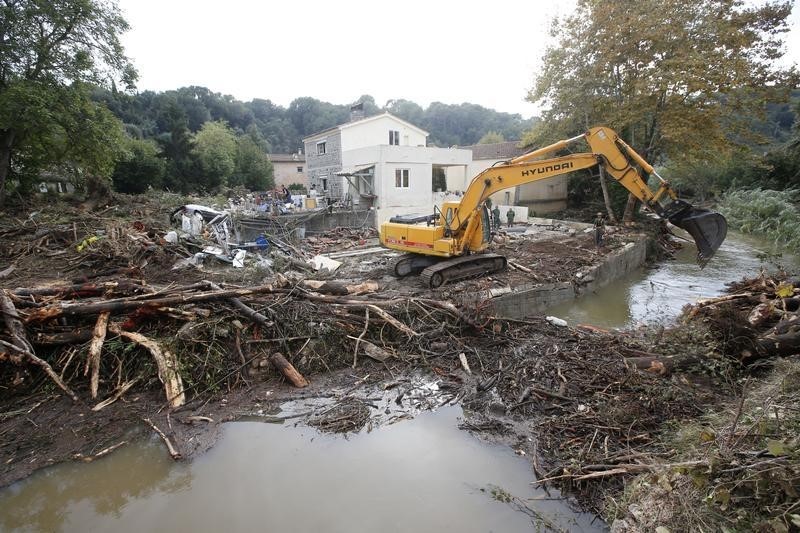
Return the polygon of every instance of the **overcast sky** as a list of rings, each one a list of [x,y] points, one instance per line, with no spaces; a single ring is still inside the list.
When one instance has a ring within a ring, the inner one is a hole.
[[[362,94],[371,94],[380,107],[390,99],[408,99],[425,107],[433,101],[455,104],[467,102],[506,112],[519,113],[528,118],[539,110],[524,98],[531,87],[537,63],[548,42],[549,21],[553,16],[568,14],[575,0],[463,2],[439,0],[408,0],[396,3],[341,0],[322,2],[231,0],[119,0],[119,5],[132,28],[122,40],[139,71],[138,89],[161,91],[195,84],[246,101],[260,97],[286,107],[296,97],[308,96],[336,104],[350,104]],[[800,63],[800,15],[797,7],[791,17],[792,30],[787,39],[788,62]]]

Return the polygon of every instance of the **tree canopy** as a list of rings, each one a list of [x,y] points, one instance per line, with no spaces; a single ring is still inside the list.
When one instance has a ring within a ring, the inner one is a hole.
[[[90,100],[87,84],[115,87],[117,81],[127,88],[135,83],[136,71],[126,56],[118,38],[129,28],[113,1],[99,0],[16,0],[0,3],[0,138],[0,203],[4,197],[6,182],[11,178],[22,180],[44,169],[65,166],[72,168],[74,176],[109,177],[122,144],[121,125],[105,108]]]
[[[749,130],[734,120],[763,112],[766,101],[786,101],[786,93],[796,79],[796,72],[775,67],[775,62],[783,53],[781,36],[788,30],[787,18],[791,10],[791,2],[774,2],[756,6],[737,0],[640,0],[636,2],[605,2],[598,0],[580,0],[573,14],[554,23],[551,32],[556,43],[544,53],[541,69],[528,98],[545,106],[542,124],[525,139],[529,142],[541,142],[578,133],[593,125],[602,124],[614,128],[650,162],[669,160],[697,160],[728,149],[732,144],[744,141]]]
[[[292,153],[302,147],[302,138],[349,121],[350,117],[350,105],[333,104],[309,97],[298,97],[285,108],[265,99],[255,99],[246,103],[202,87],[191,86],[158,93],[147,90],[134,96],[100,89],[95,91],[94,98],[108,106],[125,124],[127,130],[135,136],[147,138],[157,138],[170,130],[175,113],[179,114],[190,133],[197,133],[207,121],[224,121],[239,135],[254,128],[266,143],[268,151],[275,153]],[[380,108],[370,95],[362,95],[353,101],[362,103],[364,115],[369,116],[387,111],[429,132],[429,143],[436,146],[469,145],[476,144],[483,135],[492,130],[508,139],[518,140],[534,123],[533,119],[526,120],[517,114],[502,113],[474,104],[451,105],[435,102],[426,108],[407,100],[391,100]]]

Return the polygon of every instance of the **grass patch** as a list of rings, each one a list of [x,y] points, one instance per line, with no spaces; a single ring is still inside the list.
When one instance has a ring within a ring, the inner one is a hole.
[[[757,189],[732,190],[723,196],[718,209],[726,218],[730,227],[744,233],[761,234],[774,241],[776,245],[796,253],[800,251],[800,211],[796,205],[800,190],[790,189],[782,191]]]

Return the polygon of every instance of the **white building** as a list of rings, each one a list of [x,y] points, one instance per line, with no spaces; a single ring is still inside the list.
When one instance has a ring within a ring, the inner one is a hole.
[[[459,167],[464,174],[472,159],[472,154],[469,150],[427,147],[427,132],[388,113],[355,120],[312,135],[304,139],[307,172],[310,184],[316,188],[319,194],[333,201],[351,202],[363,208],[372,207],[376,209],[376,225],[398,214],[432,214],[434,207],[444,199],[444,195],[433,190],[434,174],[445,175],[448,168]]]

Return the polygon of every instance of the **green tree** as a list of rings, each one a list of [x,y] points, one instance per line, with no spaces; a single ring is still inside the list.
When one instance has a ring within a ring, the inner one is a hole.
[[[195,144],[188,127],[188,121],[186,115],[176,102],[172,101],[159,116],[159,121],[166,130],[156,138],[161,148],[163,156],[166,160],[167,167],[164,182],[165,189],[179,190],[185,193],[191,191],[199,171],[199,164],[195,156]]]
[[[205,190],[213,190],[228,184],[228,180],[232,175],[235,169],[237,147],[236,138],[232,130],[223,122],[215,121],[205,123],[201,129],[195,136],[195,143],[193,151],[199,164],[200,175],[197,176],[196,186]]]
[[[482,136],[479,140],[477,144],[493,144],[505,142],[505,138],[501,133],[494,131],[489,131]]]
[[[157,188],[161,187],[166,169],[166,164],[155,141],[127,138],[125,145],[125,153],[115,167],[112,177],[112,182],[115,190],[126,193],[143,193],[150,187]]]
[[[235,168],[228,185],[233,186],[242,185],[251,190],[268,190],[274,188],[273,169],[272,164],[263,148],[249,135],[243,135],[236,138],[236,149]]]
[[[746,5],[740,0],[646,0],[615,2],[580,0],[574,13],[565,19],[554,22],[551,33],[557,42],[544,53],[541,70],[527,99],[544,104],[543,122],[525,138],[526,143],[539,144],[579,133],[594,125],[603,124],[614,129],[650,162],[703,160],[728,150],[738,141],[743,141],[748,133],[743,121],[734,120],[763,112],[765,101],[785,101],[786,90],[796,78],[796,72],[781,70],[775,63],[782,55],[781,34],[787,31],[787,18],[791,11],[791,2],[772,2],[756,6]]]
[[[421,127],[425,120],[425,110],[419,105],[412,101],[401,99],[394,100],[389,100],[385,106],[385,110],[394,115],[410,123]]]
[[[30,175],[41,169],[62,165],[72,166],[77,173],[97,177],[109,176],[112,167],[108,163],[108,150],[116,147],[110,144],[92,148],[82,141],[81,135],[102,133],[88,121],[99,120],[109,126],[111,115],[101,111],[96,103],[91,102],[82,82],[112,85],[116,79],[131,88],[137,75],[124,52],[118,37],[129,28],[113,1],[91,0],[17,0],[0,3],[0,128],[0,203],[4,200],[6,183],[20,168]],[[56,143],[61,149],[48,154],[41,148]],[[118,132],[122,127],[110,126]]]

